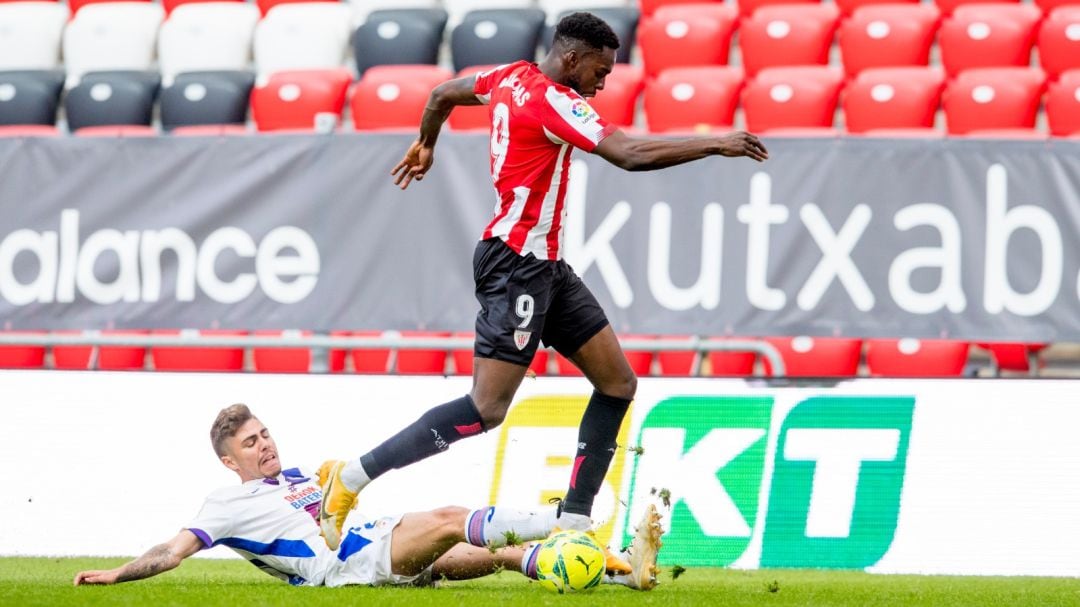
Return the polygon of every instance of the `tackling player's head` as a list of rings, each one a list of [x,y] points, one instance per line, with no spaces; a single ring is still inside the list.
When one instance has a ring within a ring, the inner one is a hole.
[[[595,15],[584,12],[575,12],[561,19],[557,25],[550,54],[561,61],[561,77],[554,80],[573,89],[583,96],[592,98],[598,90],[603,90],[605,76],[612,70],[615,60],[615,52],[620,46],[618,37],[607,23]]]
[[[277,477],[281,471],[276,445],[265,426],[254,416],[246,405],[235,404],[221,410],[213,423],[210,434],[211,442],[214,450],[224,465],[238,474],[243,482],[256,479]]]

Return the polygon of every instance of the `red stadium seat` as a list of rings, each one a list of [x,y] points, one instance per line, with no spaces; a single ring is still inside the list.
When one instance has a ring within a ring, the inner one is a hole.
[[[1080,4],[1077,0],[1035,0],[1035,4],[1042,10],[1044,14],[1049,14],[1058,8],[1065,6],[1074,6]]]
[[[1043,22],[1037,37],[1040,62],[1050,80],[1056,80],[1062,72],[1080,68],[1080,5],[1060,7],[1052,11]]]
[[[652,78],[667,68],[706,65],[727,65],[731,38],[737,24],[737,13],[734,7],[723,4],[693,4],[662,7],[653,15],[643,19],[638,29],[638,40],[646,75]]]
[[[347,90],[352,78],[351,72],[345,69],[331,69],[278,72],[273,74],[265,85],[254,89],[251,96],[252,116],[259,131],[275,131],[279,130],[310,131],[315,130],[317,120],[322,120],[321,116],[330,116],[332,120],[340,121]]]
[[[1021,0],[934,0],[935,3],[945,16],[951,15],[955,10],[961,6],[969,4],[986,4],[990,3],[1001,4],[1015,4]]]
[[[1062,137],[1080,134],[1080,68],[1062,73],[1057,81],[1049,86],[1046,102],[1046,111],[1051,135]]]
[[[603,90],[599,91],[596,96],[588,101],[595,111],[609,123],[621,127],[629,127],[634,124],[637,102],[645,86],[643,69],[635,65],[617,63],[610,74],[606,78]]]
[[[748,18],[755,14],[757,10],[765,6],[782,5],[811,4],[818,4],[820,0],[738,0],[739,14],[741,18]]]
[[[1035,343],[995,342],[993,343],[977,343],[978,346],[989,351],[998,370],[1026,372],[1036,371],[1041,364],[1037,354],[1047,347],[1047,343]]]
[[[147,349],[143,347],[111,346],[58,346],[52,348],[54,366],[59,369],[139,370],[145,369],[145,358]],[[100,335],[150,335],[150,330],[102,330]],[[79,334],[83,331],[62,331],[57,334]]]
[[[327,1],[325,0],[256,0],[256,3],[259,8],[262,15],[265,16],[270,9],[280,4],[285,4],[305,2],[316,2]]]
[[[926,66],[929,62],[929,53],[940,24],[940,11],[933,4],[887,4],[861,7],[839,27],[839,45],[845,70],[849,77],[853,77],[864,69],[879,67],[908,66]]]
[[[629,364],[634,373],[639,376],[647,376],[651,374],[655,353],[647,350],[623,350]],[[624,334],[619,336],[622,339],[649,340],[655,339],[655,336],[647,335]]]
[[[356,373],[371,374],[384,374],[389,372],[390,349],[354,349],[350,351],[354,369]],[[350,335],[356,337],[378,337],[383,335],[383,331],[371,330],[363,330],[349,332],[341,331],[336,334],[343,335]]]
[[[860,9],[864,7],[885,4],[896,5],[903,4],[918,5],[921,0],[836,0],[836,6],[840,9],[842,17],[846,18],[851,16]]]
[[[1016,140],[1038,140],[1040,141],[1049,139],[1049,134],[1045,132],[1031,128],[1007,128],[1003,129],[977,129],[967,132],[961,137],[977,139]]]
[[[155,369],[161,371],[241,371],[244,365],[244,348],[187,347],[151,347],[151,356]],[[249,332],[241,330],[152,330],[151,335],[212,336],[246,336]]]
[[[397,353],[396,370],[398,374],[445,374],[448,352],[443,349],[422,350],[408,349],[399,349]],[[402,337],[425,338],[449,338],[452,334],[448,331],[401,331]],[[378,68],[371,68],[368,73],[373,70]]]
[[[773,337],[764,340],[779,350],[785,366],[785,377],[852,377],[857,374],[862,348],[862,340],[853,338],[815,337],[799,336],[801,337]],[[766,374],[773,375],[768,359],[763,359]]]
[[[689,349],[687,350],[674,350],[658,351],[656,355],[659,371],[661,376],[689,376],[693,371],[694,364],[697,357],[697,352]],[[676,336],[666,335],[663,339],[685,339],[689,340],[691,336]]]
[[[312,351],[308,348],[286,348],[268,347],[266,348],[253,348],[253,365],[256,372],[287,373],[305,373],[310,370],[312,359]],[[330,372],[340,372],[344,370],[345,354],[344,350],[330,350],[328,354],[327,366]],[[313,335],[312,331],[287,330],[283,331],[262,330],[254,332],[256,336],[282,336],[307,337]]]
[[[672,68],[663,72],[656,78],[646,84],[644,106],[649,130],[653,132],[698,130],[703,127],[727,129],[733,125],[735,111],[743,85],[743,72],[741,68],[722,66]]]
[[[186,4],[209,2],[244,2],[247,0],[162,0],[162,5],[168,16],[177,7]]]
[[[743,67],[749,77],[756,75],[761,69],[779,66],[810,65],[827,65],[829,60],[829,51],[838,25],[839,11],[834,4],[800,4],[768,6],[760,8],[749,18],[743,19],[739,36]]]
[[[44,368],[45,346],[17,345],[0,345],[0,368]],[[44,335],[46,331],[2,331],[3,335]]]
[[[1028,66],[1036,35],[1036,27],[1041,19],[1041,10],[1029,4],[974,4],[958,7],[951,17],[946,18],[942,24],[939,43],[942,62],[950,78],[966,69],[984,67],[1015,66]]]
[[[396,129],[414,131],[419,127],[425,105],[433,88],[439,84],[453,77],[452,73],[444,68],[430,65],[382,65],[369,68],[354,88],[350,105],[354,127],[358,130]]]
[[[113,2],[141,1],[148,2],[151,0],[68,0],[67,3],[73,17],[77,11],[83,7],[90,4]]]
[[[930,128],[934,126],[936,112],[939,106],[945,82],[945,75],[939,68],[919,67],[869,68],[859,73],[845,88],[843,98],[846,130],[851,133],[862,133],[872,129],[893,128]]]
[[[55,126],[49,125],[0,125],[0,137],[48,137],[60,135],[60,131]]]
[[[220,125],[195,125],[176,127],[171,130],[170,134],[176,136],[227,136],[246,135],[251,134],[245,125],[231,124],[222,124]]]
[[[902,377],[941,377],[962,375],[967,358],[969,347],[968,342],[942,339],[921,340],[908,338],[904,339],[867,339],[867,364],[872,375],[877,376]]]
[[[82,137],[113,137],[120,138],[143,137],[154,137],[158,135],[157,131],[153,126],[138,125],[103,125],[101,126],[89,126],[78,129],[72,134]]]
[[[451,129],[461,131],[480,131],[487,132],[490,128],[489,106],[484,105],[476,106],[459,106],[454,108],[448,120],[449,125]],[[455,79],[474,75],[498,66],[492,65],[478,65],[464,68],[456,74]]]
[[[706,357],[708,364],[707,375],[719,377],[743,377],[752,375],[757,356],[756,352],[724,351],[709,351]]]
[[[980,129],[1001,129],[1034,128],[1038,108],[1045,82],[1044,72],[1037,68],[1013,67],[997,68],[979,68],[964,71],[953,81],[947,85],[943,100],[948,132],[954,135]]]
[[[758,133],[771,129],[797,127],[832,127],[844,73],[839,68],[820,66],[766,68],[749,82],[743,93],[743,102],[748,130]]]
[[[688,4],[698,5],[707,4],[722,4],[725,0],[637,0],[643,17],[651,16],[659,9],[666,7]]]
[[[884,128],[880,129],[869,129],[859,134],[862,136],[867,137],[893,139],[941,139],[945,136],[944,132],[935,128]]]

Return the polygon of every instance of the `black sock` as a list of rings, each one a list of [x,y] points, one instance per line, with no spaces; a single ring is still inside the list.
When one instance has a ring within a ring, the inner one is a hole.
[[[404,467],[445,450],[453,443],[463,438],[486,431],[481,417],[471,397],[466,396],[430,409],[417,420],[360,458],[364,470],[372,480],[389,470]]]
[[[593,391],[579,427],[578,446],[569,488],[563,506],[565,512],[590,516],[593,503],[604,479],[617,446],[616,441],[620,427],[631,401]]]

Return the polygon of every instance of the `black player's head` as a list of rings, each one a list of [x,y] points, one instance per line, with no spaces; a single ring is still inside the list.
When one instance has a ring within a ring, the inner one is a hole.
[[[560,20],[556,28],[551,52],[561,58],[564,76],[560,83],[572,88],[585,97],[592,96],[604,87],[604,79],[614,66],[615,52],[620,46],[618,37],[607,23],[595,15],[584,12],[575,12]]]

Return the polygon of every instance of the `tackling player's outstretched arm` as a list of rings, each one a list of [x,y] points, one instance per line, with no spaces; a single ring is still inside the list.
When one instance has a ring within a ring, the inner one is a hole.
[[[184,528],[173,538],[148,550],[145,554],[119,567],[109,570],[94,570],[79,572],[74,579],[74,585],[91,584],[109,584],[144,579],[175,568],[186,558],[194,554],[203,548],[203,542],[192,532]]]
[[[394,168],[391,173],[395,178],[395,184],[405,190],[413,179],[420,181],[433,164],[433,151],[442,127],[454,107],[461,105],[482,105],[474,92],[475,76],[467,76],[442,83],[433,89],[426,104],[421,121],[419,137],[410,147],[405,156]]]
[[[619,130],[604,138],[595,149],[595,153],[614,165],[629,171],[643,171],[659,169],[689,162],[714,155],[733,157],[745,156],[761,162],[768,158],[768,151],[755,135],[739,131],[717,136],[674,139],[630,136]]]

